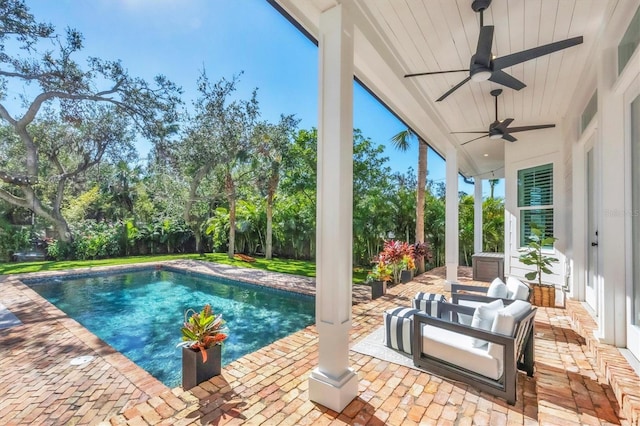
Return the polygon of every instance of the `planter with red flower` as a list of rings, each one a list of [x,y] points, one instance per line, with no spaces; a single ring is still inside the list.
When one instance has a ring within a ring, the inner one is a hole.
[[[189,308],[185,313],[185,319],[182,329],[182,341],[178,345],[182,350],[182,387],[186,390],[190,389],[207,380],[221,373],[221,344],[227,337],[225,323],[221,314],[215,315],[208,303],[199,313]]]
[[[382,251],[379,255],[379,260],[384,262],[392,269],[392,276],[394,284],[401,282],[402,271],[408,271],[406,277],[411,276],[412,271],[415,267],[414,258],[414,246],[405,242],[394,240],[389,240],[384,242],[384,246]]]

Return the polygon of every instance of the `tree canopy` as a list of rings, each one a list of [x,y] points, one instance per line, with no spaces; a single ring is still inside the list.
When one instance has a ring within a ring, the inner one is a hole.
[[[16,136],[9,139],[13,156],[0,167],[0,199],[15,206],[30,209],[53,223],[60,239],[67,241],[71,239],[68,225],[60,210],[67,182],[98,163],[105,152],[122,150],[129,142],[127,132],[133,127],[144,136],[152,139],[163,133],[166,126],[176,121],[181,90],[163,76],[157,76],[152,83],[130,75],[119,61],[90,57],[82,64],[74,59],[83,48],[83,35],[72,29],[67,29],[64,34],[57,34],[50,24],[38,22],[29,12],[24,2],[17,0],[5,0],[0,3],[2,14],[0,18],[2,48],[0,52],[0,117]],[[37,186],[39,182],[56,180],[57,190],[52,198],[45,199]],[[18,84],[25,89],[20,96],[21,106],[17,106],[8,99],[8,88]],[[20,47],[10,52],[4,46],[11,42]]]
[[[315,257],[317,129],[300,129],[296,115],[283,112],[276,123],[261,119],[257,88],[244,99],[237,95],[241,74],[214,80],[203,69],[195,83],[199,93],[190,105],[182,101],[182,90],[161,74],[149,81],[130,75],[121,61],[90,57],[82,60],[83,36],[71,28],[60,34],[48,23],[36,21],[22,0],[0,0],[0,260],[11,252],[41,244],[51,258],[91,258],[121,255],[191,251],[226,251],[230,257],[237,252],[306,259]],[[418,172],[411,168],[402,173],[392,171],[380,140],[389,141],[389,135],[366,136],[354,128],[353,257],[355,264],[368,266],[390,237],[411,242],[429,241],[434,255],[430,267],[444,263],[444,184],[426,180],[426,143],[418,138],[419,151]],[[485,249],[500,250],[503,237],[503,201],[493,196],[485,201]],[[473,217],[472,198],[460,194],[460,261],[468,261],[473,249]],[[139,164],[135,144],[143,138],[154,144],[148,163]],[[396,145],[406,149],[412,133],[396,135]],[[17,100],[9,93],[22,93]]]

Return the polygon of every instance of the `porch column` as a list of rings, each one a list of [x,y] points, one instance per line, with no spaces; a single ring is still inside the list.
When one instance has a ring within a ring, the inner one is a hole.
[[[612,42],[611,38],[607,37],[611,44],[605,46],[597,57],[598,71],[597,80],[598,88],[598,139],[601,170],[599,174],[601,178],[600,226],[598,230],[598,247],[600,283],[597,287],[599,304],[597,337],[603,342],[626,348],[626,323],[625,318],[626,302],[625,249],[624,239],[627,234],[625,227],[625,192],[619,185],[625,181],[625,150],[624,119],[625,115],[623,95],[612,90],[617,77],[617,41]]]
[[[320,17],[319,40],[319,106],[317,172],[317,190],[316,325],[319,335],[319,352],[318,365],[312,372],[309,379],[309,399],[340,413],[357,395],[358,385],[357,375],[349,366],[349,331],[351,327],[352,275],[353,123],[353,26],[346,8],[343,3],[325,11]]]
[[[474,253],[481,253],[483,250],[483,216],[482,218],[483,211],[482,188],[482,180],[477,177],[474,180]]]
[[[446,277],[445,289],[450,291],[451,283],[457,282],[457,273],[459,254],[459,248],[458,189],[458,166],[457,151],[455,147],[451,146],[447,149],[446,158],[446,212],[445,247]]]

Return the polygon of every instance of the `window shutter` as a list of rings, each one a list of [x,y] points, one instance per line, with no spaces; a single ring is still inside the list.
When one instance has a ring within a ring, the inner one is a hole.
[[[518,207],[529,207],[553,205],[553,164],[544,165],[518,171]]]
[[[553,184],[553,164],[547,164],[518,171],[518,206],[520,209],[519,221],[520,235],[520,246],[526,246],[529,241],[529,237],[531,234],[531,224],[534,223],[540,228],[545,229],[545,235],[550,236],[554,234]]]

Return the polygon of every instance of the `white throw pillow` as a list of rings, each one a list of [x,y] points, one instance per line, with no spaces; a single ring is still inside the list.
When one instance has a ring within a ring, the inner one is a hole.
[[[492,332],[509,336],[513,336],[515,324],[515,319],[524,313],[531,311],[531,304],[525,301],[515,300],[514,302],[497,311],[494,320],[491,330]],[[503,345],[492,343],[490,343],[488,347],[488,354],[501,361],[502,361],[502,357]]]
[[[514,300],[520,300],[527,301],[529,297],[529,287],[517,278],[511,276],[507,278],[506,286],[508,291],[507,298]]]
[[[498,277],[493,280],[493,281],[489,287],[487,293],[486,293],[488,297],[497,298],[507,298],[507,287],[503,281]]]
[[[497,312],[504,307],[502,299],[499,299],[492,302],[485,304],[479,306],[475,309],[471,324],[472,327],[488,331],[491,330]],[[472,341],[472,346],[476,348],[482,347],[487,343],[485,340],[474,338]]]

